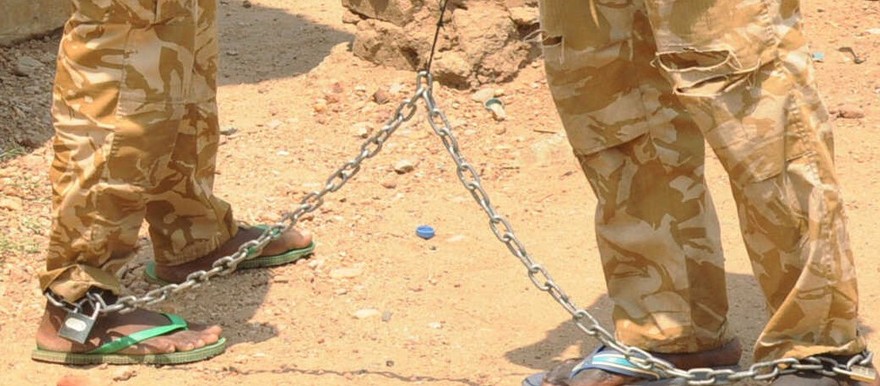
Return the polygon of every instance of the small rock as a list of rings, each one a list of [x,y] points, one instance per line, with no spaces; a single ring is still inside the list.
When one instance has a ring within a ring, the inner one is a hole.
[[[848,119],[860,119],[865,117],[864,110],[859,107],[854,105],[845,104],[838,107],[836,111],[836,115],[841,118]]]
[[[357,311],[352,315],[357,319],[365,319],[378,316],[381,314],[379,310],[375,309],[362,309]]]
[[[233,134],[237,132],[237,128],[232,126],[228,126],[228,127],[221,129],[220,132],[221,135],[228,136]]]
[[[23,208],[23,200],[18,197],[4,197],[0,199],[0,209],[6,209],[12,211],[21,211]]]
[[[233,50],[228,50],[224,53],[228,56],[234,57],[239,55],[239,53],[237,51]]]
[[[391,320],[393,313],[389,311],[384,311],[382,314],[382,318],[380,319],[384,322],[388,322]]]
[[[324,97],[327,101],[328,104],[337,104],[341,102],[342,98],[339,94],[335,94],[331,93],[329,94],[325,94]]]
[[[312,260],[307,264],[309,268],[313,269],[317,269],[321,268],[324,264],[325,263],[323,259],[319,259],[315,260]]]
[[[316,99],[314,104],[313,107],[314,111],[320,113],[326,111],[327,107],[327,100],[326,100],[322,98],[317,98],[319,99]]]
[[[395,163],[394,167],[394,171],[399,174],[403,174],[411,172],[415,169],[414,162],[404,159]]]
[[[428,327],[434,329],[441,329],[443,328],[443,324],[439,322],[433,322],[428,324]]]
[[[114,371],[112,378],[115,381],[125,381],[130,379],[134,377],[137,373],[133,368],[121,368]]]
[[[35,59],[28,56],[23,56],[17,59],[13,72],[15,75],[28,77],[35,74],[37,70],[38,70],[44,67],[42,63]]]
[[[332,270],[329,275],[330,277],[335,279],[346,278],[353,278],[359,276],[363,273],[363,268],[359,267],[351,267],[347,268],[340,268]]]
[[[278,150],[276,154],[278,156],[288,156],[291,154],[287,151],[283,150]]]
[[[267,125],[268,128],[273,130],[278,128],[282,126],[283,124],[283,122],[279,120],[275,119],[275,120],[270,121]]]
[[[252,7],[252,3],[248,0],[243,0],[242,5],[242,7],[246,8],[250,8]]]
[[[392,84],[389,88],[389,92],[392,94],[396,95],[400,93],[406,86],[405,84],[401,83],[394,83],[396,84]]]
[[[353,129],[356,136],[362,138],[366,138],[372,133],[374,129],[371,123],[367,122],[358,122],[353,125]]]
[[[69,374],[62,377],[57,381],[56,386],[95,386],[98,384],[95,380],[90,377],[77,375],[71,375]]]
[[[534,7],[511,7],[509,10],[510,14],[510,18],[519,26],[529,26],[538,23],[539,15],[538,9]]]
[[[389,189],[393,189],[397,187],[397,183],[395,179],[387,178],[389,179],[385,179],[379,184],[383,187]]]
[[[374,102],[381,105],[387,103],[390,99],[390,95],[385,91],[381,89],[379,89],[373,94],[372,98]]]
[[[495,96],[495,88],[484,88],[479,90],[472,94],[471,99],[475,101],[480,103],[484,103]]]

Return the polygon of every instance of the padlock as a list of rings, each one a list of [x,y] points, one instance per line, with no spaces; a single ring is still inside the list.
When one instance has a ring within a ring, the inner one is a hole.
[[[847,370],[835,370],[838,372],[849,377],[851,379],[857,381],[870,383],[874,381],[877,377],[877,372],[874,368],[870,367],[857,365],[853,365]]]
[[[101,306],[99,303],[94,303],[94,311],[91,316],[82,313],[81,307],[78,307],[74,310],[68,312],[63,324],[59,330],[58,335],[68,340],[82,344],[86,342],[96,322],[97,317],[100,312]]]

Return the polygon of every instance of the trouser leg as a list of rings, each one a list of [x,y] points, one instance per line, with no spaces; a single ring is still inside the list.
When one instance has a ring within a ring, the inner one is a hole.
[[[175,173],[169,166],[185,114],[187,98],[192,88],[195,34],[193,0],[157,1],[114,0],[105,2],[73,0],[75,11],[66,25],[60,48],[52,111],[56,130],[54,145],[56,154],[50,174],[53,186],[53,221],[47,258],[47,270],[39,276],[42,288],[49,289],[70,301],[78,299],[92,286],[119,292],[119,283],[114,274],[133,251],[148,202],[152,202],[151,196]],[[189,204],[202,203],[197,196]]]
[[[216,100],[216,79],[218,67],[218,48],[216,18],[216,0],[191,0],[195,5],[192,16],[195,28],[190,36],[193,54],[192,77],[186,99],[183,103],[185,114],[178,122],[178,134],[166,171],[148,199],[146,216],[156,262],[165,265],[175,265],[184,263],[206,255],[234,236],[237,230],[230,205],[214,195],[213,188],[216,160],[220,136]]]
[[[624,343],[659,352],[692,352],[717,348],[729,339],[727,316],[728,306],[718,222],[703,177],[704,143],[699,131],[672,92],[667,82],[650,63],[654,56],[653,36],[641,2],[613,1],[596,1],[595,16],[591,14],[589,1],[546,1],[542,2],[542,27],[545,33],[544,48],[548,82],[569,139],[598,200],[595,218],[599,249],[610,297],[614,303],[613,319],[617,338]]]
[[[756,345],[755,354],[758,361],[790,356],[801,357],[821,353],[850,354],[863,350],[865,345],[857,330],[857,291],[855,271],[845,225],[846,220],[833,165],[828,117],[815,89],[809,52],[801,30],[798,0],[770,1],[699,0],[685,7],[667,0],[647,0],[648,8],[658,45],[658,64],[692,115],[729,174],[737,203],[743,235],[756,276],[766,297],[771,316]]]

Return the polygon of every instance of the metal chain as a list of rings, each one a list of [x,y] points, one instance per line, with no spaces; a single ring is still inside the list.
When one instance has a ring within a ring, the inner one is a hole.
[[[359,154],[330,175],[323,189],[307,194],[294,211],[284,215],[279,222],[265,230],[258,238],[245,243],[233,254],[216,260],[211,269],[192,272],[181,284],[169,284],[150,291],[140,297],[130,296],[121,297],[113,304],[105,304],[101,296],[88,296],[87,301],[98,303],[102,314],[114,312],[129,312],[146,305],[151,305],[165,300],[172,294],[191,288],[198,287],[213,278],[234,272],[240,262],[257,256],[267,244],[295,225],[303,215],[313,212],[323,204],[325,195],[337,191],[359,171],[363,161],[378,154],[386,140],[405,122],[411,120],[417,109],[416,103],[421,99],[426,103],[429,124],[440,139],[455,163],[458,178],[487,215],[492,232],[527,269],[528,277],[539,290],[547,293],[570,314],[578,328],[610,348],[620,352],[631,362],[642,369],[658,372],[666,376],[684,379],[690,385],[707,385],[724,384],[749,379],[763,381],[800,371],[811,371],[826,376],[852,376],[856,366],[870,366],[874,355],[867,350],[850,358],[845,364],[828,357],[809,357],[804,359],[786,358],[752,364],[747,371],[704,368],[684,370],[641,349],[617,342],[612,334],[600,325],[599,321],[585,309],[578,307],[554,280],[546,269],[532,258],[516,236],[511,225],[506,218],[495,210],[476,170],[461,153],[449,121],[434,99],[432,88],[433,78],[429,71],[420,71],[417,77],[417,88],[413,95],[399,105],[392,118],[378,131],[363,143]],[[51,304],[75,312],[82,306],[67,301],[48,290],[45,294]]]
[[[113,304],[106,304],[101,296],[87,296],[86,301],[101,304],[101,314],[117,312],[125,313],[147,305],[152,305],[166,300],[170,295],[192,288],[198,287],[213,278],[233,273],[241,262],[258,256],[266,245],[294,226],[301,217],[318,209],[324,202],[324,196],[341,188],[359,171],[364,160],[373,157],[380,152],[386,140],[404,123],[412,119],[417,110],[416,104],[431,84],[422,83],[424,78],[420,76],[415,94],[400,104],[391,119],[379,130],[370,137],[361,145],[360,152],[351,160],[345,163],[328,178],[323,189],[307,194],[294,211],[284,215],[279,222],[268,228],[257,238],[242,244],[236,252],[215,261],[211,269],[197,271],[188,275],[184,281],[178,284],[168,284],[150,291],[141,296],[132,295],[121,297]],[[69,302],[50,291],[46,291],[45,296],[50,304],[76,313],[81,306]]]
[[[802,371],[812,371],[827,376],[852,376],[854,366],[870,366],[873,355],[867,351],[854,356],[846,363],[840,363],[829,357],[810,357],[802,360],[787,358],[753,364],[747,371],[704,368],[685,370],[679,369],[669,362],[654,356],[644,350],[617,342],[612,334],[601,326],[597,319],[586,310],[577,306],[553,279],[545,268],[531,257],[515,234],[508,220],[496,211],[481,184],[480,178],[474,167],[462,155],[449,121],[434,99],[431,86],[432,82],[430,73],[423,72],[419,74],[420,83],[428,84],[428,88],[422,95],[428,110],[428,120],[433,130],[440,138],[456,165],[456,171],[459,179],[488,217],[491,230],[513,255],[517,257],[527,269],[528,277],[539,290],[547,293],[571,315],[576,325],[586,334],[596,338],[611,349],[621,352],[631,362],[642,369],[655,371],[670,377],[682,378],[690,385],[704,385],[725,384],[746,379],[769,380],[781,375]]]

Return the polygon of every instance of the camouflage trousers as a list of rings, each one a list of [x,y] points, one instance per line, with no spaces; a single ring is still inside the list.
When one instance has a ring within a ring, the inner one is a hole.
[[[625,343],[652,351],[672,353],[693,352],[716,348],[731,339],[723,257],[718,220],[704,178],[705,142],[711,147],[729,175],[747,251],[771,315],[755,346],[758,361],[791,356],[800,358],[818,353],[853,354],[866,348],[857,330],[857,282],[838,183],[834,172],[829,116],[817,93],[810,54],[803,35],[798,0],[540,0],[543,46],[548,83],[572,147],[598,199],[595,220],[599,248],[613,312],[616,337]]]
[[[174,266],[204,256],[232,237],[238,231],[229,205],[212,194],[219,135],[216,101],[216,81],[218,49],[215,0],[72,0],[75,10],[66,25],[59,51],[52,112],[56,133],[53,143],[55,154],[50,173],[53,190],[53,218],[45,272],[39,276],[43,290],[49,289],[70,301],[78,299],[92,286],[119,292],[120,285],[114,273],[132,256],[143,221],[147,221],[157,263]]]

